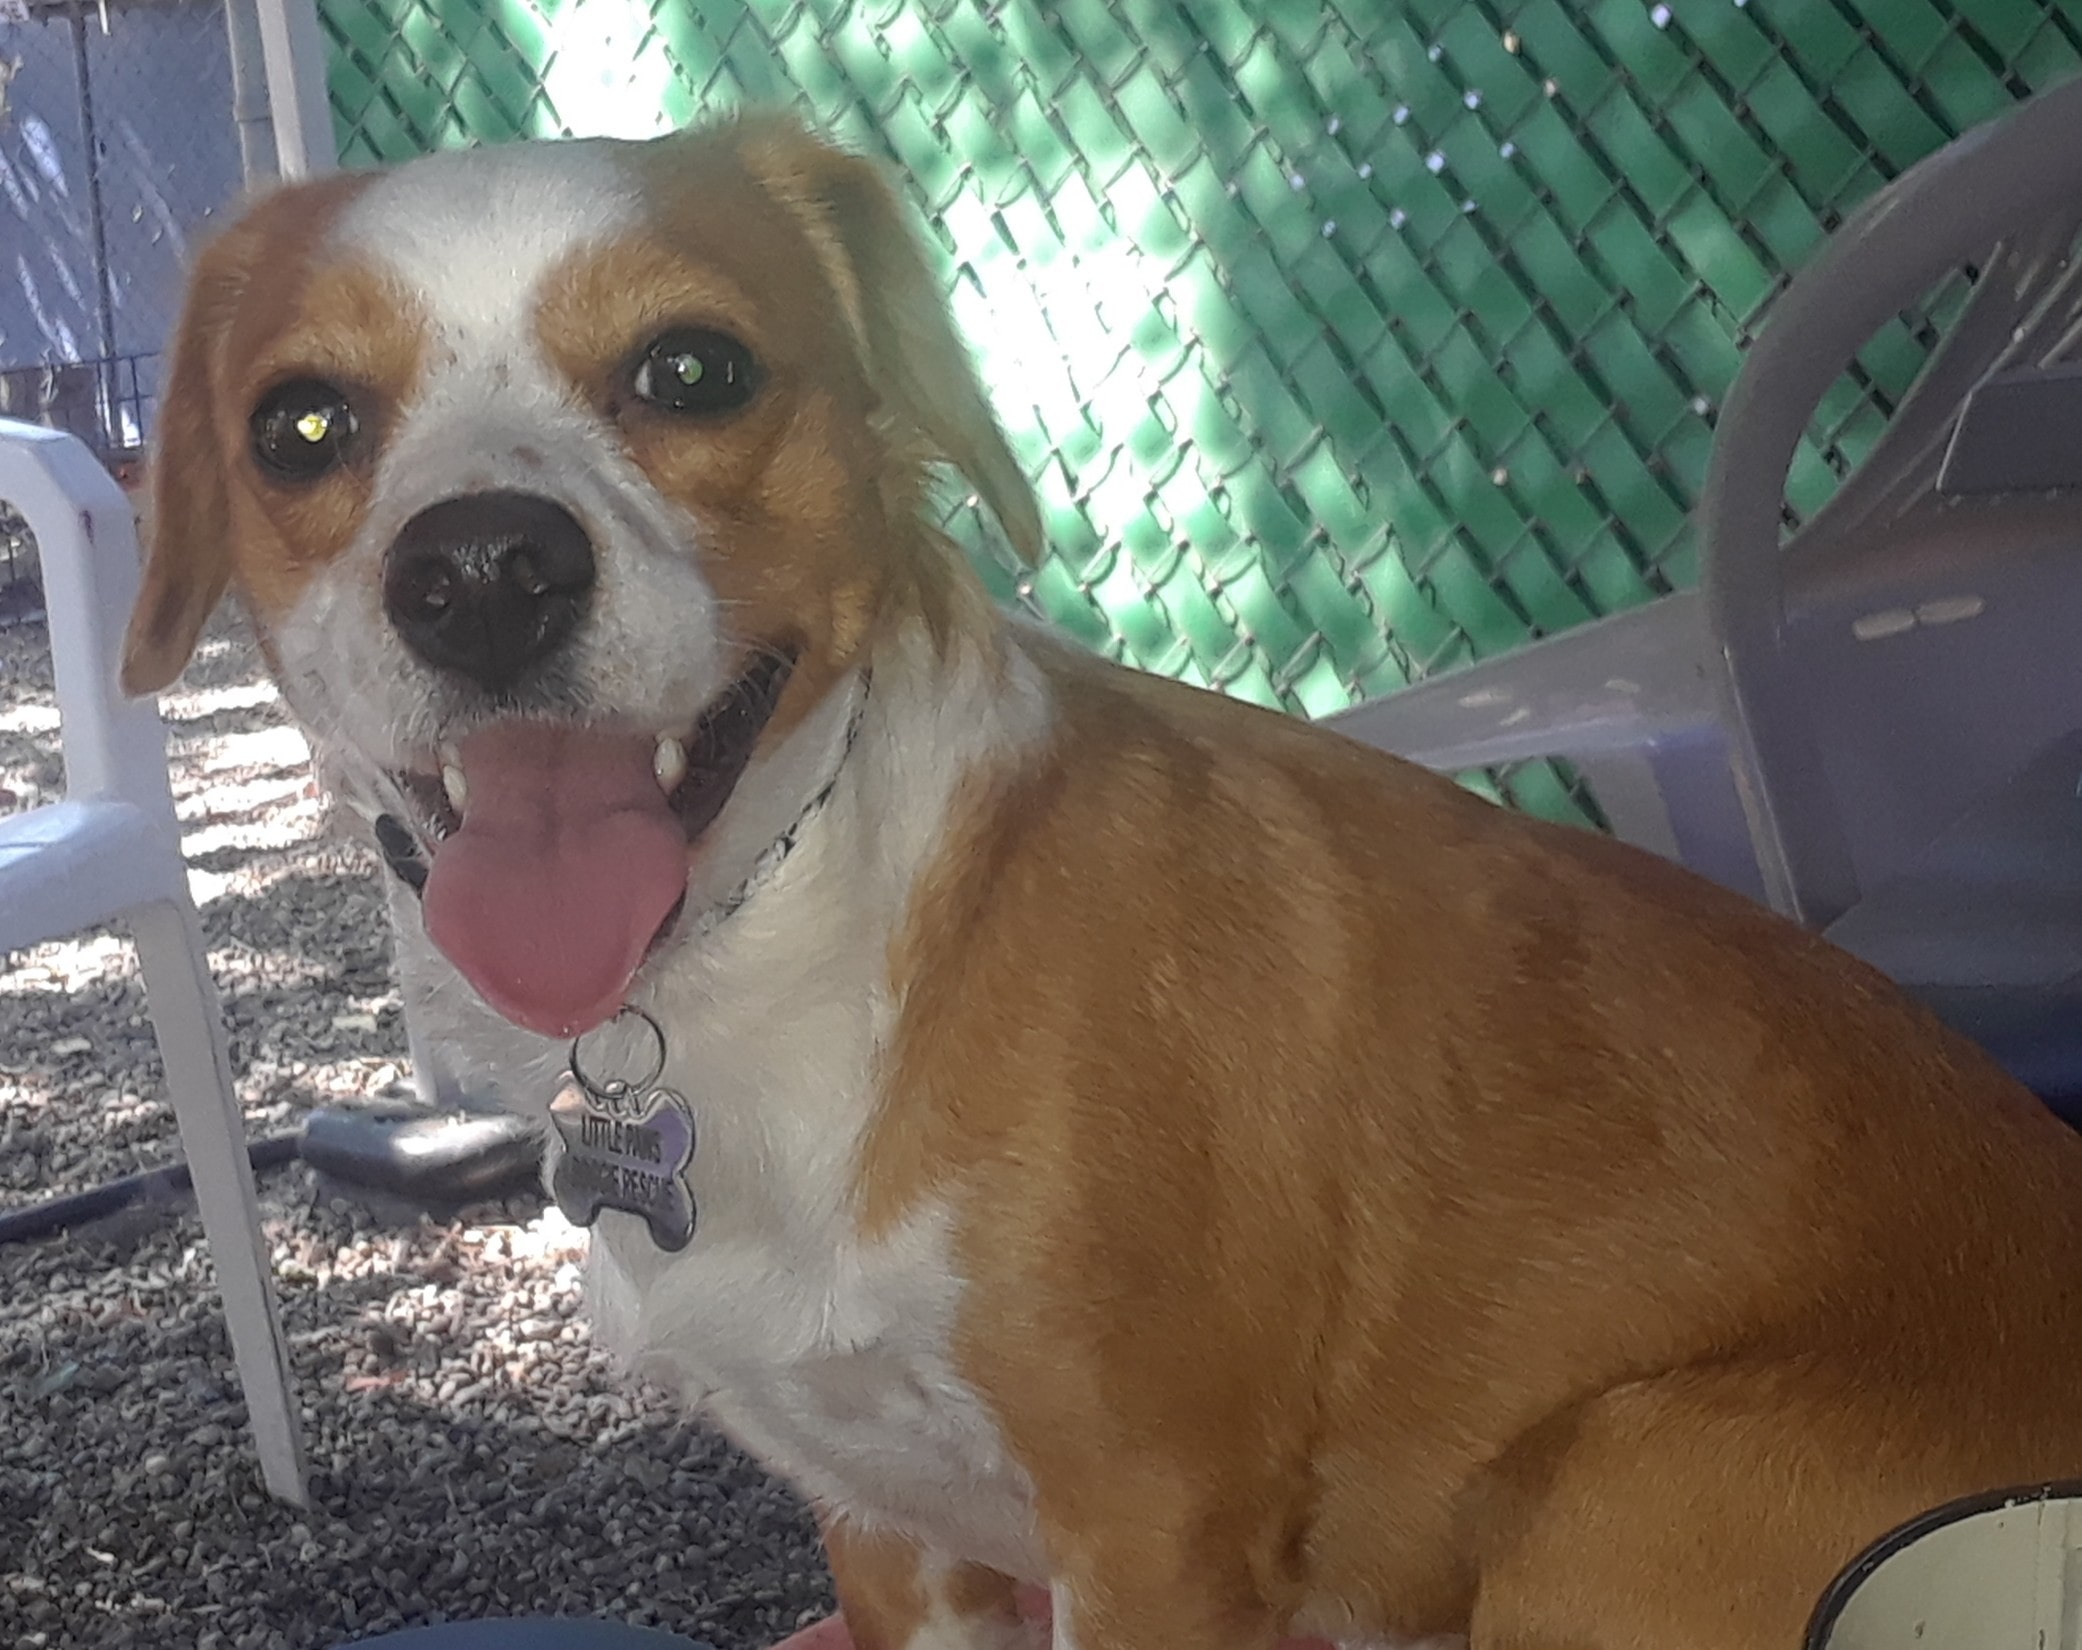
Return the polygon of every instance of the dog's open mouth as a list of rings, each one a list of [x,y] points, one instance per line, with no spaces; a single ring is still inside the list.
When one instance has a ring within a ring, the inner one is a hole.
[[[635,973],[675,921],[686,899],[690,849],[720,814],[738,784],[781,698],[796,659],[791,649],[764,649],[683,735],[660,734],[519,719],[493,723],[441,752],[441,773],[397,774],[433,850],[422,899],[428,935],[492,1008],[520,1025],[546,1035],[572,1036],[607,1019],[622,1005]]]

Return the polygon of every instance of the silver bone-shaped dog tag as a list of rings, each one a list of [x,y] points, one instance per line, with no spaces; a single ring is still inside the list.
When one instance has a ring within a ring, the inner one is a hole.
[[[601,1079],[586,1070],[579,1055],[585,1036],[572,1043],[569,1075],[550,1106],[550,1116],[562,1148],[551,1178],[551,1192],[561,1212],[574,1224],[590,1227],[605,1208],[643,1218],[655,1245],[672,1253],[687,1247],[698,1216],[688,1176],[697,1143],[693,1114],[684,1096],[656,1084],[665,1064],[665,1040],[656,1022],[640,1010],[624,1008],[612,1024],[634,1017],[648,1028],[655,1042],[655,1060],[642,1080]]]

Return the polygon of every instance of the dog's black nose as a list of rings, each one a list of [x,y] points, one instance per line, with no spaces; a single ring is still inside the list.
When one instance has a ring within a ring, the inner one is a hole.
[[[507,689],[556,649],[574,627],[596,576],[592,547],[583,527],[565,507],[537,495],[500,490],[461,496],[432,505],[407,522],[386,554],[383,601],[391,621],[407,645],[431,666],[459,673],[491,691]]]

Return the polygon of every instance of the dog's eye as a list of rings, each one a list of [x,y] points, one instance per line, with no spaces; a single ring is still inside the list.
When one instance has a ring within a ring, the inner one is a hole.
[[[750,400],[754,387],[755,365],[748,349],[739,341],[723,333],[700,328],[679,328],[665,333],[648,346],[637,363],[633,378],[634,393],[642,400],[664,410],[688,415],[712,415],[738,410]]]
[[[353,409],[343,391],[320,380],[304,379],[282,384],[264,397],[250,420],[255,453],[266,467],[285,478],[296,480],[316,479],[337,465],[359,427]]]

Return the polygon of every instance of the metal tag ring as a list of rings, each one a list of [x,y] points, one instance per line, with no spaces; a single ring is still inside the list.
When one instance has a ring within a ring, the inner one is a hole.
[[[596,1099],[610,1104],[633,1094],[641,1094],[649,1089],[662,1074],[666,1057],[666,1043],[662,1029],[656,1020],[646,1012],[633,1006],[624,1006],[605,1026],[614,1026],[630,1016],[640,1020],[650,1029],[655,1045],[654,1061],[646,1075],[639,1080],[615,1079],[599,1082],[583,1070],[579,1056],[580,1048],[586,1037],[606,1027],[597,1027],[574,1038],[570,1048],[568,1064],[572,1077],[584,1091]]]

